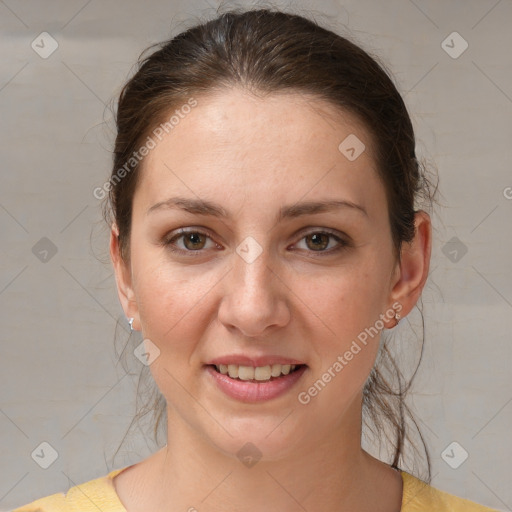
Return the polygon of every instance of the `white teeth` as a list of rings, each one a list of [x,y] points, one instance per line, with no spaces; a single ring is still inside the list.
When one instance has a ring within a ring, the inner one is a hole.
[[[237,378],[238,376],[238,365],[231,364],[227,366],[228,372],[228,373],[231,378]]]
[[[291,369],[291,365],[282,365],[281,372],[285,375],[289,374]]]
[[[276,365],[272,365],[271,369],[271,373],[272,377],[279,377],[281,374],[281,366],[283,365],[277,364]]]
[[[271,367],[272,366],[268,365],[264,367],[256,367],[254,371],[254,376],[255,380],[261,381],[268,380],[271,378]]]
[[[288,365],[290,364],[283,365],[279,364],[269,365],[262,367],[254,367],[231,364],[227,365],[221,364],[216,366],[217,371],[234,379],[238,378],[245,381],[249,380],[268,381],[272,377],[278,377],[282,375],[287,375],[296,368],[297,365]]]
[[[253,367],[243,366],[239,366],[238,371],[238,378],[241,380],[250,380],[254,379],[254,369]]]

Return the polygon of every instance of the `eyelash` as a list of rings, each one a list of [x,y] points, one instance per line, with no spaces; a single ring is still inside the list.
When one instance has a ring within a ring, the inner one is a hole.
[[[181,229],[170,238],[166,237],[163,241],[163,245],[168,248],[172,252],[181,255],[196,257],[204,254],[204,249],[190,250],[179,249],[172,245],[177,240],[188,234],[196,234],[203,235],[213,241],[209,234],[203,231],[195,229],[191,230]],[[338,236],[334,232],[327,230],[310,231],[303,235],[299,241],[301,241],[308,236],[316,234],[322,234],[327,235],[335,240],[339,244],[337,247],[326,250],[317,251],[309,250],[308,252],[320,257],[331,255],[344,249],[351,245],[349,243]]]

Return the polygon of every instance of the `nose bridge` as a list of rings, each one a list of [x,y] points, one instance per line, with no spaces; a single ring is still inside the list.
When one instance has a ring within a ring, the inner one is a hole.
[[[237,246],[233,269],[236,282],[236,287],[242,291],[241,295],[245,300],[250,301],[255,299],[262,300],[269,300],[272,294],[273,288],[271,284],[273,273],[270,267],[271,264],[270,251],[267,245],[262,245],[253,236],[248,236]]]
[[[245,336],[259,336],[270,326],[283,325],[289,320],[289,314],[284,300],[282,284],[272,269],[273,263],[266,241],[263,246],[252,237],[247,237],[236,247],[236,251],[233,255],[233,265],[227,291],[219,312],[219,318],[225,324],[237,327]]]

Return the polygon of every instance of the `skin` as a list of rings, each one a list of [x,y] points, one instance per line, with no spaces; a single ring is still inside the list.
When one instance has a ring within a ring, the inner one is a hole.
[[[431,249],[431,223],[427,212],[416,213],[416,239],[402,247],[401,264],[394,261],[385,190],[377,175],[370,136],[354,116],[337,112],[322,99],[289,92],[260,98],[237,88],[197,98],[198,104],[148,155],[134,196],[129,262],[121,259],[115,223],[112,227],[110,247],[120,300],[126,316],[134,318],[133,327],[158,347],[161,353],[149,368],[168,405],[168,445],[114,478],[115,489],[128,512],[156,510],[165,511],[225,511],[227,502],[230,510],[281,512],[303,510],[400,511],[403,484],[399,473],[361,449],[361,419],[362,389],[377,356],[380,334],[376,336],[306,405],[298,403],[298,392],[307,390],[350,346],[352,341],[398,301],[402,319],[415,305],[427,280]],[[215,386],[203,365],[215,357],[232,354],[288,356],[308,364],[308,369],[290,392],[265,402],[249,404],[229,398]],[[367,216],[352,207],[275,222],[281,206],[324,199],[344,199],[365,207]],[[158,202],[176,195],[220,203],[233,217],[225,220],[173,209],[147,210]],[[190,253],[180,256],[161,243],[183,227],[206,232],[210,238],[176,239],[174,246]],[[337,148],[349,134],[355,134],[367,147],[355,161],[349,161]],[[249,235],[262,247],[262,253],[250,265],[236,253],[236,247]],[[253,467],[243,466],[236,453],[249,441],[263,454]],[[318,248],[308,235],[328,228],[350,243],[338,252],[328,252],[339,244],[334,237],[322,238]],[[396,321],[384,318],[385,328],[392,328]]]

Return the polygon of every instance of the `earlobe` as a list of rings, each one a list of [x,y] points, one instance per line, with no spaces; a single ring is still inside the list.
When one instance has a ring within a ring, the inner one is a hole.
[[[123,310],[127,318],[134,318],[131,327],[135,330],[139,330],[139,317],[137,305],[132,285],[131,266],[122,258],[119,240],[119,232],[115,222],[112,226],[110,236],[110,255],[114,270],[118,295]]]
[[[397,271],[398,277],[393,285],[391,296],[392,302],[400,303],[402,307],[400,312],[401,318],[405,317],[417,303],[427,279],[430,265],[432,238],[432,233],[430,217],[426,212],[420,210],[415,213],[415,238],[409,243],[403,244],[401,251],[401,261]]]

